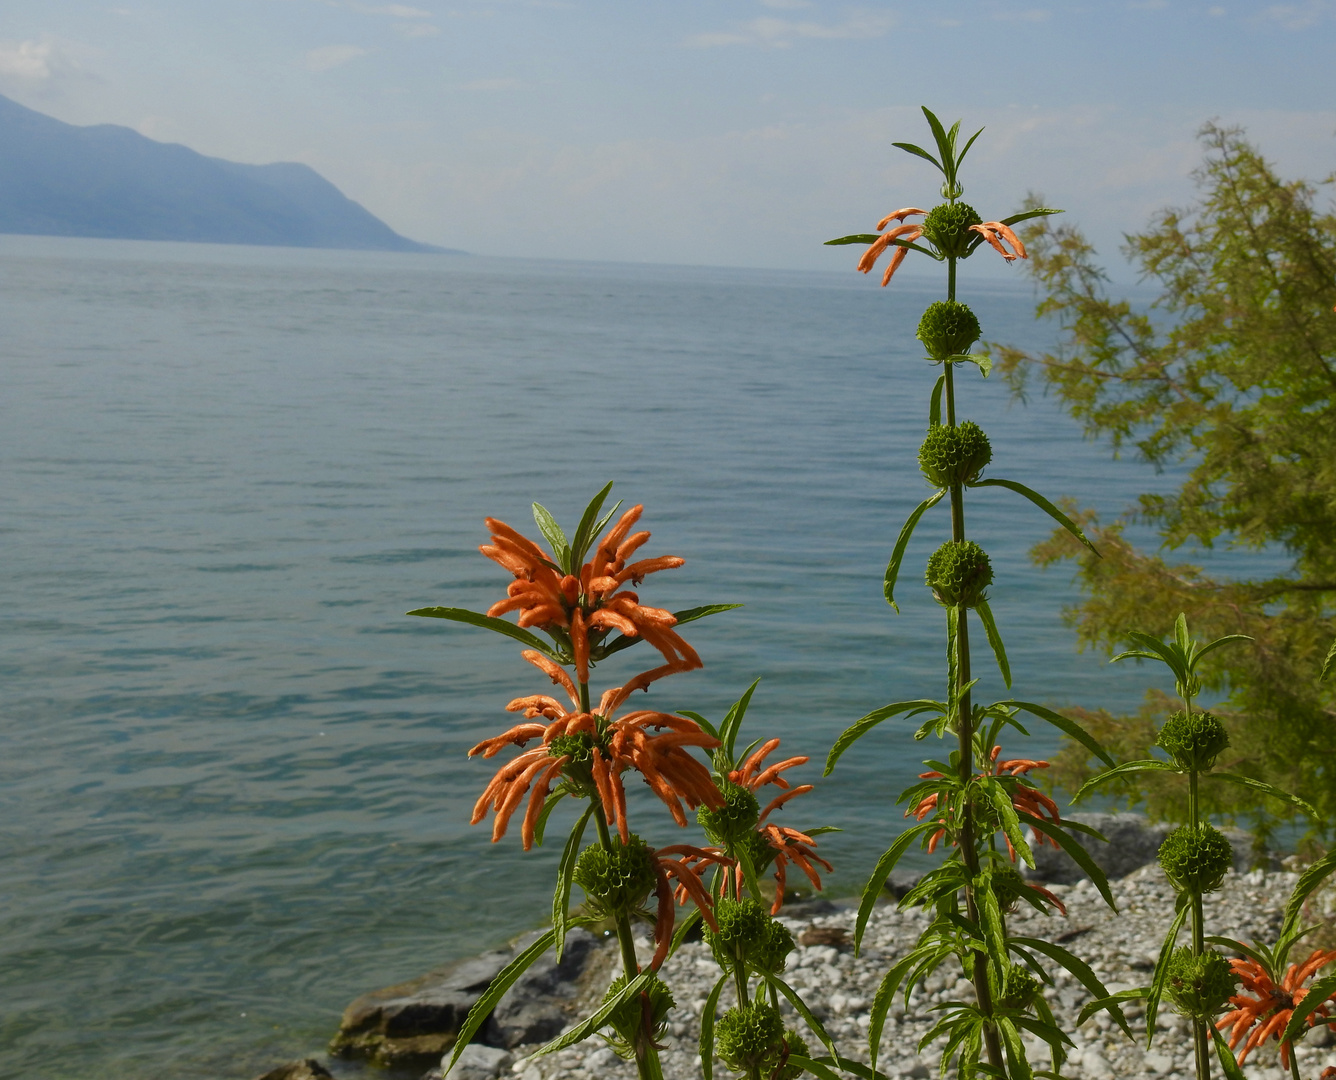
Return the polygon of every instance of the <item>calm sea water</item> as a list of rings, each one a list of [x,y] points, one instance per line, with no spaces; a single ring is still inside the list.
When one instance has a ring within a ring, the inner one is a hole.
[[[900,617],[881,598],[881,577],[900,522],[927,490],[913,465],[933,375],[912,340],[918,313],[937,292],[908,282],[884,291],[855,273],[808,274],[0,237],[0,543],[0,657],[5,697],[0,722],[0,1077],[242,1078],[325,1045],[347,1000],[540,923],[556,853],[492,844],[467,816],[490,768],[464,758],[469,745],[509,721],[504,702],[545,685],[505,639],[402,613],[427,603],[485,607],[503,592],[507,576],[477,553],[487,513],[531,530],[530,502],[539,499],[567,523],[608,478],[617,497],[646,504],[651,553],[683,554],[686,567],[651,578],[641,596],[671,609],[727,600],[747,607],[688,628],[707,668],[657,685],[647,702],[717,716],[759,675],[750,723],[819,760],[842,727],[886,701],[940,693],[944,619],[919,583],[925,555],[947,534],[944,510],[927,518],[906,562]],[[1067,570],[1036,572],[1025,551],[1048,531],[1047,519],[1004,491],[971,494],[968,521],[998,568],[993,605],[1009,645],[1018,695],[1055,704],[1135,706],[1150,676],[1077,653],[1059,611],[1074,599]],[[1163,479],[1087,443],[1050,402],[1010,406],[1004,385],[965,376],[960,415],[983,422],[996,447],[992,472],[1114,513]],[[902,822],[892,800],[924,755],[903,724],[887,723],[793,814],[794,824],[846,826],[830,840],[834,892],[853,892]],[[991,338],[1032,345],[1047,341],[1023,284],[975,286],[962,285]],[[644,800],[632,810],[652,839],[675,833]],[[648,660],[635,649],[606,675],[610,684]]]

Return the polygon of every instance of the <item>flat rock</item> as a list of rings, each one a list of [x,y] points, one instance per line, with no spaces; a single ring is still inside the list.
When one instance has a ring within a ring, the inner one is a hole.
[[[451,1080],[493,1080],[511,1067],[514,1059],[512,1054],[503,1049],[473,1043],[463,1048],[453,1068],[448,1071],[451,1054],[444,1055],[439,1067],[424,1074],[421,1080],[442,1080],[446,1075]]]
[[[511,949],[498,949],[451,963],[412,980],[365,994],[352,1002],[344,1011],[340,1028],[330,1047],[332,1053],[367,1057],[379,1064],[387,1065],[425,1058],[437,1058],[454,1046],[455,1039],[470,1010],[492,980],[512,958]]]
[[[256,1080],[333,1080],[332,1074],[315,1059],[308,1058],[294,1061],[278,1067],[260,1076]]]

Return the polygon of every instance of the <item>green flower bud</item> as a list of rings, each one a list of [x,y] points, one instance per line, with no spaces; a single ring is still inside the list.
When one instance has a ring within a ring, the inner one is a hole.
[[[968,306],[954,301],[938,301],[931,304],[925,311],[919,323],[916,336],[924,345],[932,359],[941,362],[952,356],[967,353],[972,344],[981,337],[981,328],[977,318]]]
[[[1020,965],[1011,965],[1007,971],[1001,992],[998,996],[998,1004],[1004,1008],[1016,1010],[1024,1010],[1029,1008],[1039,990],[1039,983],[1025,967]]]
[[[1203,824],[1198,831],[1186,825],[1173,831],[1163,840],[1157,859],[1177,891],[1192,891],[1203,894],[1219,888],[1226,873],[1233,866],[1233,852],[1229,841],[1217,830],[1208,824]]]
[[[760,807],[755,795],[744,786],[725,780],[718,785],[725,799],[724,805],[715,810],[703,805],[697,811],[697,820],[712,843],[725,847],[730,847],[754,832],[759,817]]]
[[[1162,726],[1156,744],[1166,750],[1176,765],[1182,769],[1203,772],[1212,769],[1218,756],[1229,744],[1230,740],[1222,722],[1215,715],[1205,712],[1197,712],[1189,715],[1180,711],[1173,714]]]
[[[931,425],[919,451],[919,462],[924,475],[935,487],[945,488],[955,484],[973,482],[991,459],[991,446],[986,434],[973,421],[965,421],[956,426],[937,424]]]
[[[747,1072],[759,1066],[764,1072],[778,1061],[787,1034],[778,1010],[758,999],[745,1008],[733,1007],[715,1025],[715,1049],[718,1056],[735,1071]]]
[[[714,913],[719,929],[717,933],[707,929],[704,935],[722,969],[731,972],[735,970],[739,959],[749,970],[776,974],[784,970],[787,955],[796,947],[791,933],[784,925],[771,917],[763,904],[754,899],[733,900],[722,896],[716,903]]]
[[[967,204],[958,202],[939,205],[929,212],[922,225],[923,235],[942,256],[960,258],[966,256],[968,246],[979,235],[968,230],[971,225],[981,224],[982,220],[974,209]]]
[[[985,589],[992,581],[992,569],[987,555],[979,545],[972,541],[948,541],[940,546],[930,557],[926,571],[926,580],[938,602],[945,606],[961,604],[967,607],[975,607],[986,598]]]
[[[1226,1001],[1234,992],[1240,980],[1225,957],[1215,950],[1208,949],[1199,956],[1195,956],[1190,947],[1184,946],[1174,951],[1170,959],[1167,978],[1166,991],[1180,1013],[1195,1019],[1212,1020]]]
[[[644,998],[638,995],[615,1009],[606,1021],[615,1033],[610,1037],[605,1036],[609,1044],[620,1057],[634,1059],[637,1039],[642,1035],[645,1016]],[[657,1043],[666,1032],[666,1019],[675,1002],[667,986],[655,976],[641,993],[648,996],[650,1020],[650,1040]],[[612,983],[604,997],[604,1003],[613,999],[625,985],[625,976],[618,976]]]
[[[613,836],[611,850],[594,844],[580,854],[572,878],[586,893],[588,906],[595,915],[606,918],[629,914],[643,906],[656,884],[653,851],[632,833],[624,847],[617,836]]]

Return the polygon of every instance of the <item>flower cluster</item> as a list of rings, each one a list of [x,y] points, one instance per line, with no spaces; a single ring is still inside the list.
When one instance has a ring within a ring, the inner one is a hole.
[[[1235,1007],[1216,1023],[1219,1030],[1229,1030],[1229,1045],[1231,1050],[1247,1035],[1238,1059],[1241,1064],[1250,1052],[1273,1037],[1278,1040],[1289,1023],[1295,1009],[1310,992],[1303,984],[1319,970],[1336,959],[1336,951],[1315,950],[1304,962],[1290,965],[1278,984],[1260,963],[1250,959],[1231,960],[1231,966],[1246,992],[1230,997],[1228,1002]],[[1310,1027],[1329,1016],[1328,1005],[1323,1004],[1314,1009],[1307,1020]],[[1281,1041],[1280,1054],[1283,1066],[1289,1068],[1290,1043]],[[1336,992],[1328,1000],[1336,1001]]]

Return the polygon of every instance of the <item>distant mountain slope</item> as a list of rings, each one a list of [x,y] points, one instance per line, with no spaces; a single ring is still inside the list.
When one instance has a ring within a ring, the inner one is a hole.
[[[245,165],[204,156],[182,145],[155,142],[126,127],[111,125],[73,126],[27,108],[0,95],[0,233],[422,252],[444,250],[403,238],[308,166],[292,163]]]

